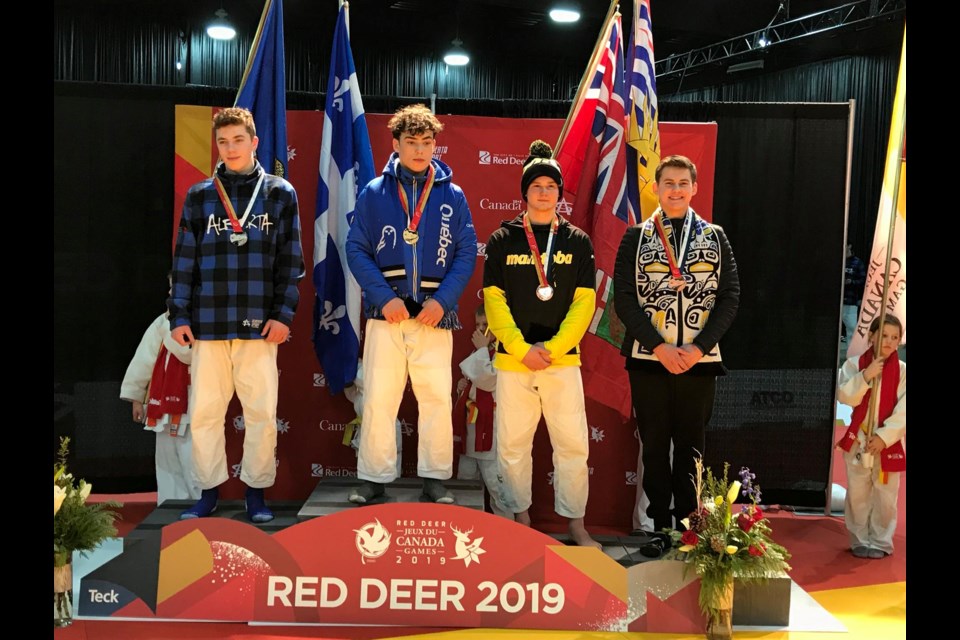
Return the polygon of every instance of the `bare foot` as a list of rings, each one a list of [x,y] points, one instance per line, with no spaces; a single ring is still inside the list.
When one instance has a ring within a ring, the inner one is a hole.
[[[578,546],[591,547],[602,550],[602,545],[591,538],[584,526],[583,518],[569,519],[569,532],[574,541]]]
[[[524,511],[516,514],[515,517],[516,522],[525,526],[530,527],[531,525],[531,520],[528,509]]]

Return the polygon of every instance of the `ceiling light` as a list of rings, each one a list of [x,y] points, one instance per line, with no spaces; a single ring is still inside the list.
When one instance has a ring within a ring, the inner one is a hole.
[[[443,59],[446,64],[452,66],[463,66],[468,64],[470,60],[468,53],[462,47],[462,42],[458,37],[452,41],[453,47],[444,55]]]
[[[563,5],[559,5],[549,11],[550,18],[556,22],[561,23],[568,23],[577,22],[580,18],[580,13],[578,7],[568,4]]]
[[[237,35],[235,30],[227,19],[227,13],[222,7],[215,12],[216,18],[207,26],[207,34],[212,38],[220,40],[228,40],[232,39]]]

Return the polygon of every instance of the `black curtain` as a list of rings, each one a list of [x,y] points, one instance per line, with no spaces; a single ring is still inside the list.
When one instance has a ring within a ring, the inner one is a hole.
[[[70,435],[73,472],[96,483],[99,492],[149,490],[154,489],[153,439],[131,420],[130,405],[119,400],[119,381],[148,324],[164,310],[168,287],[165,274],[170,269],[174,123],[173,104],[150,97],[100,98],[54,96],[54,436]]]
[[[764,502],[823,507],[829,483],[844,255],[844,210],[849,104],[777,104],[669,103],[660,111],[663,121],[715,121],[719,123],[713,219],[725,228],[737,260],[741,286],[740,308],[736,321],[721,343],[724,361],[732,373],[719,380],[716,409],[707,438],[706,460],[717,471],[725,461],[753,468],[765,490]]]

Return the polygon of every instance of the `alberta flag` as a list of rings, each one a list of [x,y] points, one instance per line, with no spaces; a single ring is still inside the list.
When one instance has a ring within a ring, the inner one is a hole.
[[[358,191],[374,178],[373,158],[349,40],[348,21],[348,8],[345,3],[340,9],[334,34],[329,78],[327,88],[319,168],[314,236],[315,240],[313,280],[317,296],[314,312],[314,346],[331,393],[338,393],[356,378],[359,349],[361,294],[359,286],[347,266],[345,244],[353,218]]]
[[[287,156],[284,41],[282,0],[266,0],[261,18],[249,55],[234,106],[247,108],[253,115],[259,141],[257,156],[265,171],[287,179]]]

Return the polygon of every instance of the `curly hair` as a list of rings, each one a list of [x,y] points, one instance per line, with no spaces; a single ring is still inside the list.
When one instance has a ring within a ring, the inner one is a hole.
[[[256,130],[254,120],[251,112],[245,108],[235,107],[230,107],[222,110],[216,113],[213,119],[213,128],[214,132],[225,126],[238,125],[244,126],[252,138],[256,136]]]
[[[435,136],[443,130],[444,126],[424,104],[416,104],[399,109],[389,121],[387,126],[391,131],[394,139],[399,140],[403,133],[415,136],[430,133]]]

